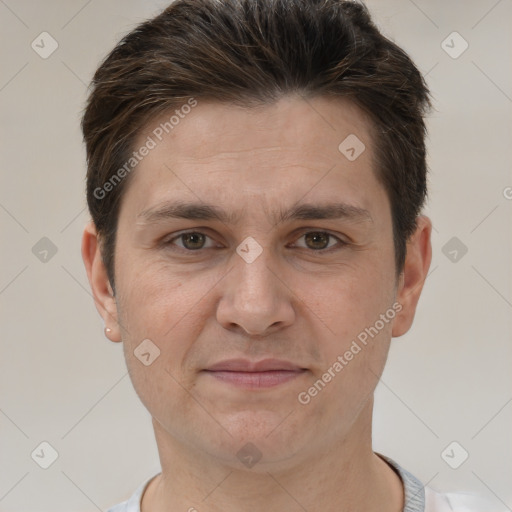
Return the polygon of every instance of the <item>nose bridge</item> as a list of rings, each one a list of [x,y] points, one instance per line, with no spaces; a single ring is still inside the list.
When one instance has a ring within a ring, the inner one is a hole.
[[[254,238],[248,236],[237,248],[237,258],[235,272],[235,286],[234,290],[238,301],[247,302],[249,307],[252,303],[258,308],[272,307],[276,299],[278,284],[274,281],[278,280],[271,269],[273,264],[271,250],[267,248],[263,248]]]
[[[262,334],[272,326],[289,324],[293,319],[293,309],[285,286],[277,276],[277,264],[271,250],[263,247],[255,239],[248,237],[238,246],[234,255],[234,267],[227,279],[217,314],[219,322],[226,327],[237,325],[250,334]]]

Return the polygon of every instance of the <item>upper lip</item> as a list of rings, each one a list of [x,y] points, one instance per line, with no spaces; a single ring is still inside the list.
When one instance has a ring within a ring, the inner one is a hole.
[[[258,361],[252,361],[244,359],[230,359],[228,360],[221,361],[207,368],[208,371],[222,371],[245,372],[256,372],[285,370],[286,371],[299,371],[305,369],[288,361],[276,359],[266,359]]]

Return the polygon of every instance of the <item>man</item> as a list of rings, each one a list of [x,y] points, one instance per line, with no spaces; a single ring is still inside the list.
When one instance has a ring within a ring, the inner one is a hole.
[[[371,430],[374,391],[384,368],[391,339],[409,331],[431,260],[431,221],[420,213],[426,196],[425,129],[424,118],[430,104],[426,84],[407,54],[377,31],[364,5],[333,0],[178,0],[155,18],[138,26],[119,43],[97,70],[82,123],[88,158],[87,197],[92,219],[83,233],[82,254],[98,311],[104,319],[107,338],[122,345],[135,392],[151,414],[163,472],[144,482],[130,499],[110,511],[336,511],[399,512],[452,510],[457,496],[437,494],[388,457],[373,452]]]

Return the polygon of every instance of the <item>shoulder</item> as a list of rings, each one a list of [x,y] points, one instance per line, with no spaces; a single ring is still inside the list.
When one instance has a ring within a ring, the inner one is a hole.
[[[484,497],[475,493],[463,492],[455,492],[441,493],[425,486],[425,512],[503,512],[508,509],[496,505]]]
[[[126,512],[130,509],[127,508],[128,502],[129,501],[125,501],[116,505],[115,505],[107,510],[107,512]]]
[[[141,508],[140,506],[142,497],[145,491],[149,484],[157,475],[153,475],[142,483],[134,492],[131,497],[127,500],[115,505],[107,510],[107,512],[140,512]]]

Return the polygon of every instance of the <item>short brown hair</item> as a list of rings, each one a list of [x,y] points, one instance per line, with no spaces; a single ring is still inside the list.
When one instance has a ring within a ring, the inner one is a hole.
[[[382,35],[373,23],[366,7],[358,2],[337,0],[177,0],[157,16],[139,25],[122,39],[101,64],[95,74],[82,121],[82,127],[87,155],[87,203],[101,242],[102,256],[114,291],[114,257],[119,206],[130,175],[111,187],[108,194],[97,193],[130,158],[139,129],[154,118],[184,103],[192,97],[215,100],[247,107],[269,104],[288,94],[297,93],[304,97],[324,96],[349,98],[369,115],[372,121],[376,174],[388,194],[391,206],[397,276],[401,272],[405,259],[407,241],[416,228],[416,219],[427,197],[426,132],[424,117],[431,105],[425,80],[407,54],[394,43]]]

